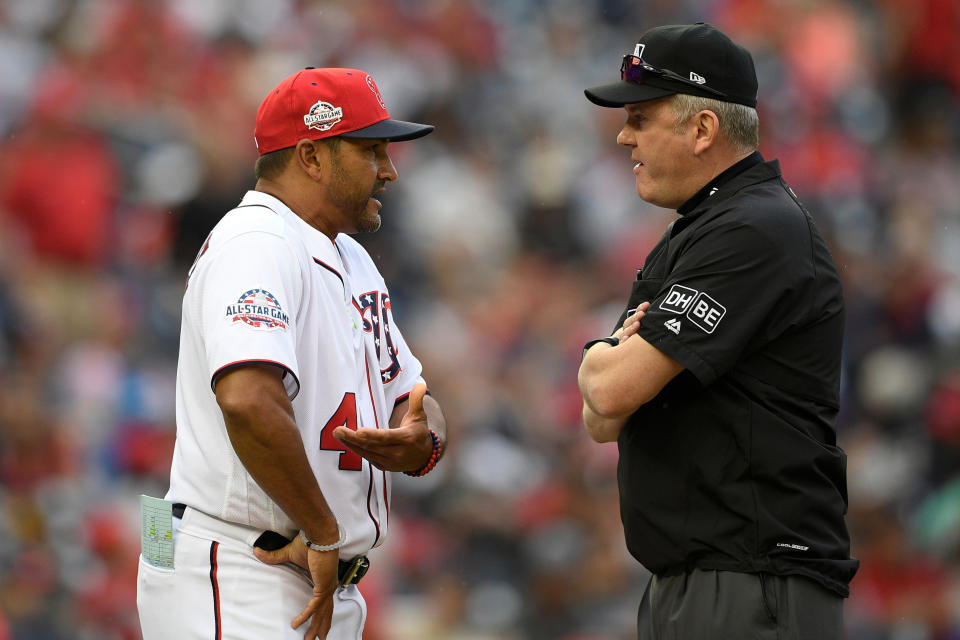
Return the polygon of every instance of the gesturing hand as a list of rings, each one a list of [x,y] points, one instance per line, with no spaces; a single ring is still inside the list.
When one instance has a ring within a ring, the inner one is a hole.
[[[386,429],[360,428],[355,431],[342,426],[335,429],[332,434],[348,448],[368,460],[379,469],[390,471],[412,471],[422,468],[430,459],[433,449],[433,441],[427,425],[427,416],[422,404],[427,390],[426,384],[418,383],[409,395],[409,408],[396,428]]]
[[[337,551],[319,551],[308,549],[299,536],[287,545],[274,551],[270,551],[254,546],[254,554],[260,561],[271,565],[291,563],[307,571],[313,583],[313,596],[301,613],[292,620],[291,627],[296,629],[302,626],[307,620],[312,620],[305,635],[304,640],[325,639],[332,623],[333,603],[333,596],[338,586],[337,574],[339,557]]]

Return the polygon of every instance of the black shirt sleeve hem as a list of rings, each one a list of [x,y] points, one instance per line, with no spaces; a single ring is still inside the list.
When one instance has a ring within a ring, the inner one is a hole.
[[[657,349],[683,366],[693,374],[704,387],[711,383],[719,377],[719,372],[695,352],[670,334],[663,333],[658,330],[650,329],[645,330],[642,326],[637,334]]]

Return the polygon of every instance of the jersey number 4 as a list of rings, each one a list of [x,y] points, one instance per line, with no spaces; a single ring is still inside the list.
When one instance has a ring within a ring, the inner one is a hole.
[[[342,443],[334,437],[333,432],[338,426],[343,426],[355,431],[357,430],[357,422],[356,397],[354,393],[346,392],[339,406],[322,430],[321,435],[321,450],[340,451],[339,462],[339,469],[357,471],[362,470],[362,459],[360,455],[349,449]]]

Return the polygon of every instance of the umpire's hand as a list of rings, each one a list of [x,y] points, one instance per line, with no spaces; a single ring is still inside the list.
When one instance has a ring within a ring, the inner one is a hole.
[[[651,305],[648,300],[639,305],[635,311],[624,320],[623,325],[612,335],[618,338],[621,344],[636,333],[640,327],[642,319]]]
[[[262,562],[272,565],[291,563],[307,571],[313,583],[313,596],[301,613],[292,620],[291,627],[296,629],[312,618],[311,623],[305,635],[304,640],[325,639],[331,627],[333,608],[333,596],[338,586],[338,566],[339,556],[337,550],[321,551],[309,549],[298,535],[293,541],[281,548],[274,551],[269,551],[254,546],[254,555]]]

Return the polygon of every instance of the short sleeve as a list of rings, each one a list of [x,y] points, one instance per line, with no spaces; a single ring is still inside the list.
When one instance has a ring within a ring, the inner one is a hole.
[[[805,260],[803,252],[804,240],[773,234],[742,223],[729,223],[709,229],[690,239],[680,250],[671,269],[651,299],[651,306],[642,320],[639,335],[692,372],[702,384],[708,384],[733,367],[746,352],[762,341],[778,334],[805,312],[803,282],[810,266],[809,251]]]
[[[198,286],[195,296],[207,367],[212,387],[218,376],[232,368],[254,363],[268,363],[284,369],[284,384],[289,396],[294,398],[299,390],[298,362],[296,357],[297,327],[295,321],[302,297],[302,277],[298,261],[284,238],[270,232],[250,231],[231,238],[208,257],[189,286]]]

